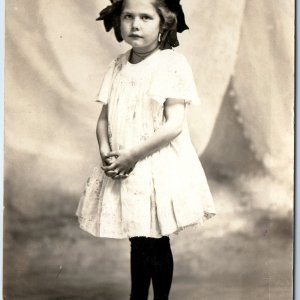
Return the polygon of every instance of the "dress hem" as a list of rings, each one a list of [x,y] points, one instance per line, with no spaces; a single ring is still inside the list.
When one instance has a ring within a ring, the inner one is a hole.
[[[216,213],[208,212],[210,213],[206,212],[205,213],[202,218],[197,221],[182,226],[178,226],[176,229],[169,232],[167,232],[155,235],[153,234],[149,235],[143,234],[132,234],[134,235],[128,234],[120,235],[106,234],[100,233],[100,227],[98,224],[99,231],[90,228],[95,226],[94,225],[90,226],[93,222],[91,219],[82,217],[77,215],[80,229],[87,232],[93,236],[96,237],[101,238],[122,239],[127,239],[132,237],[136,237],[140,236],[141,237],[160,238],[163,236],[178,235],[180,232],[185,230],[189,228],[198,229],[203,226],[204,222],[216,215]]]

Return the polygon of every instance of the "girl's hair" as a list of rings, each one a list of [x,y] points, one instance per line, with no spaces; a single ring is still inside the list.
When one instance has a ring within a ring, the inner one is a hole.
[[[177,18],[175,13],[170,11],[170,10],[167,6],[164,0],[154,0],[154,6],[161,19],[160,34],[161,35],[160,40],[160,45],[161,43],[160,49],[166,49],[178,46],[179,42],[178,45],[174,40],[173,43],[170,39],[170,36],[177,35]]]
[[[164,0],[153,0],[154,2],[153,4],[156,10],[159,15],[161,20],[160,35],[160,49],[169,49],[173,47],[177,47],[179,44],[177,40],[177,19],[176,14],[170,11],[166,4]],[[121,23],[120,18],[125,0],[121,0],[119,6],[114,15],[113,26],[116,39],[120,42],[124,40],[123,39],[121,33]],[[175,37],[177,41],[172,41],[171,37]]]

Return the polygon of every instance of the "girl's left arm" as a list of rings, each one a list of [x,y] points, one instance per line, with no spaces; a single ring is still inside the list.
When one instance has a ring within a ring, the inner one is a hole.
[[[114,170],[118,173],[124,174],[129,172],[135,165],[138,161],[152,154],[168,144],[181,133],[183,126],[185,114],[185,101],[182,99],[167,99],[164,104],[164,113],[166,121],[163,126],[156,131],[153,135],[139,145],[134,148],[130,149],[123,149],[116,151],[110,152],[108,156],[116,156],[117,158],[114,163],[109,166],[102,167],[105,171]]]

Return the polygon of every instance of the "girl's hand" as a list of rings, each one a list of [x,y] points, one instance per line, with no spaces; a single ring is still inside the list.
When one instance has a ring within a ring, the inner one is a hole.
[[[116,160],[116,156],[108,156],[108,154],[109,152],[105,153],[101,153],[101,157],[103,164],[103,166],[109,166]],[[105,171],[106,176],[111,177],[111,178],[115,176],[116,176],[116,172],[112,170],[113,171]]]
[[[101,168],[105,171],[106,175],[114,179],[122,179],[126,178],[133,169],[137,161],[135,160],[133,155],[131,151],[129,150],[124,149],[124,150],[113,151],[109,153],[106,155],[107,159],[114,158],[116,159],[108,166],[104,166]]]
[[[104,166],[110,166],[116,159],[116,157],[114,156],[108,156],[108,153],[104,153],[106,154],[101,154],[101,158]]]

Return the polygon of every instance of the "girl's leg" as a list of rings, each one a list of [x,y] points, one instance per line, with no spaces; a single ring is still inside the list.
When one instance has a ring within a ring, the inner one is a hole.
[[[129,239],[131,243],[131,291],[130,300],[147,300],[151,277],[150,270],[150,265],[148,243],[146,237],[133,237]]]
[[[173,270],[173,258],[170,243],[169,237],[165,236],[159,239],[152,239],[153,247],[153,253],[151,273],[154,295],[154,300],[167,300],[170,290],[172,282]]]

